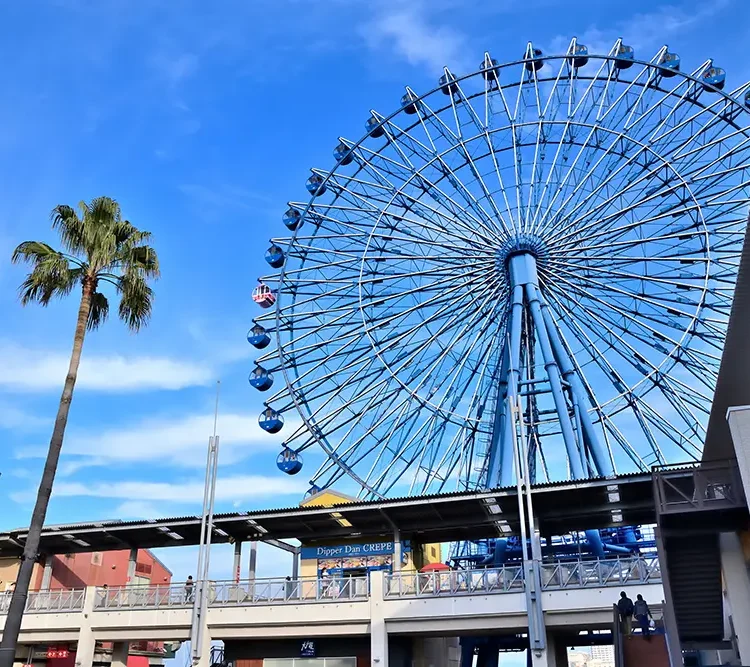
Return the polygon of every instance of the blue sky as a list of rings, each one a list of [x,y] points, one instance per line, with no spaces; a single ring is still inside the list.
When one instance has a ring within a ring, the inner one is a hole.
[[[309,167],[330,168],[337,137],[359,138],[371,108],[388,113],[397,105],[406,84],[419,91],[434,87],[445,63],[458,73],[476,66],[486,49],[501,61],[520,58],[528,39],[548,51],[563,49],[574,34],[594,52],[609,47],[619,35],[647,58],[665,42],[681,55],[686,70],[711,57],[728,71],[728,89],[750,78],[745,51],[750,7],[744,0],[605,3],[601,2],[421,0],[224,0],[215,3],[163,0],[33,0],[2,5],[0,19],[9,28],[0,47],[3,102],[0,107],[0,307],[4,325],[0,340],[0,530],[27,523],[67,363],[77,302],[73,298],[46,308],[19,306],[15,292],[25,270],[8,262],[14,245],[28,238],[56,242],[47,218],[52,206],[106,194],[116,198],[133,224],[153,232],[163,268],[151,327],[135,337],[114,319],[88,338],[48,522],[55,523],[100,519],[193,514],[199,511],[206,442],[211,430],[215,380],[222,379],[220,432],[223,447],[217,509],[295,505],[307,487],[306,477],[287,478],[273,464],[281,437],[264,434],[256,424],[262,397],[246,384],[254,353],[243,338],[256,310],[249,297],[257,276],[268,270],[262,257],[269,237],[282,234],[281,216],[288,200],[302,200]],[[161,555],[180,578],[193,567],[193,550]],[[229,575],[229,553],[214,559],[217,574]]]

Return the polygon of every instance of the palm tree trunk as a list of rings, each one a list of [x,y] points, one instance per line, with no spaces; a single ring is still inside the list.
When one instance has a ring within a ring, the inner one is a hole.
[[[71,358],[59,406],[46,461],[36,500],[16,582],[8,612],[0,645],[0,667],[12,667],[19,633],[34,566],[37,559],[41,533],[45,519],[60,455],[82,351],[91,305],[94,283],[92,278],[84,278]]]

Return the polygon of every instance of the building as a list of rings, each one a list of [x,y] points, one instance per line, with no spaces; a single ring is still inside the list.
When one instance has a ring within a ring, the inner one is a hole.
[[[70,589],[81,589],[87,586],[102,586],[115,587],[129,585],[167,585],[171,584],[172,572],[150,551],[145,549],[54,555],[35,565],[30,588],[31,591]],[[19,655],[16,659],[27,665],[54,667],[75,667],[75,654],[67,645],[31,647],[27,655]],[[145,642],[130,643],[127,667],[157,667],[163,664],[165,658],[172,657],[177,647],[159,642]],[[17,559],[0,559],[0,593],[10,591],[18,573],[19,563]],[[105,666],[111,662],[113,645],[109,643],[97,643],[94,664]]]

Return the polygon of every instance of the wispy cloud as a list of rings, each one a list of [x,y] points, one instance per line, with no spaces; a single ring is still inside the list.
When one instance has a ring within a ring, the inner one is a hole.
[[[692,7],[684,5],[662,5],[652,12],[634,14],[619,22],[613,22],[611,26],[603,29],[595,25],[590,26],[577,36],[579,42],[586,45],[591,53],[601,54],[609,52],[616,40],[621,37],[625,43],[637,49],[657,49],[672,37],[677,36],[710,18],[729,5],[732,0],[708,0],[696,4]],[[548,47],[551,54],[564,52],[572,37],[559,35],[550,40]],[[636,56],[640,59],[649,59],[650,55],[641,53]]]
[[[436,24],[428,15],[424,4],[417,2],[397,2],[387,6],[375,18],[360,27],[360,32],[369,48],[376,50],[388,50],[396,57],[405,61],[414,66],[427,68],[431,74],[437,74],[446,66],[453,70],[460,71],[470,66],[466,61],[467,45],[467,36],[451,26]]]
[[[33,431],[50,424],[50,420],[39,416],[12,403],[0,399],[0,429],[7,429],[17,431]]]
[[[183,468],[199,468],[205,466],[205,455],[208,437],[213,432],[213,414],[183,416],[175,418],[148,419],[131,426],[86,433],[73,432],[67,435],[61,467],[61,474],[72,474],[85,467],[131,464],[146,465],[159,462]],[[218,430],[220,437],[220,462],[224,465],[230,465],[259,452],[272,452],[279,449],[283,434],[272,435],[260,430],[256,415],[230,413],[220,415]],[[16,453],[17,458],[35,458],[45,455],[46,447],[23,448]],[[285,425],[284,434],[295,430],[296,424],[290,422]]]
[[[144,503],[171,503],[197,505],[203,496],[204,480],[198,477],[176,481],[172,483],[162,482],[135,481],[103,482],[90,484],[78,482],[60,482],[54,486],[53,495],[61,497],[85,497],[122,499],[129,503],[141,503],[140,505],[125,505],[126,510],[150,511],[156,507],[141,504]],[[216,502],[232,502],[288,495],[300,496],[308,488],[303,480],[278,476],[246,475],[218,477],[216,487]],[[158,516],[158,512],[147,516]]]
[[[206,364],[155,356],[134,356],[86,354],[82,359],[76,389],[115,393],[155,390],[178,390],[193,386],[205,386],[215,379],[214,371]],[[69,354],[43,349],[33,349],[7,342],[0,342],[0,387],[29,392],[42,392],[50,390],[60,390],[68,368]]]

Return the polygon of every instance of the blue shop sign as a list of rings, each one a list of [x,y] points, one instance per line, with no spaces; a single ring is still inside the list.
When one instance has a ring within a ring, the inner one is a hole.
[[[335,546],[302,547],[300,554],[301,559],[318,559],[389,555],[394,554],[394,544],[392,540],[388,542],[381,542],[361,544],[351,544]],[[411,550],[410,541],[403,541],[401,544],[402,552],[405,553]]]
[[[316,649],[315,642],[311,640],[306,640],[301,642],[300,655],[302,657],[316,657]]]

